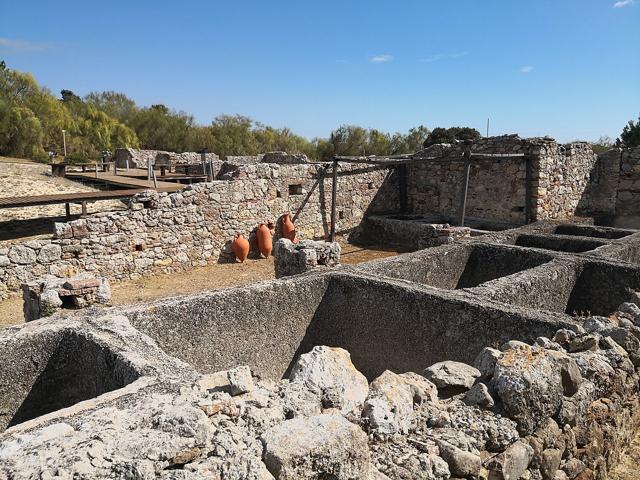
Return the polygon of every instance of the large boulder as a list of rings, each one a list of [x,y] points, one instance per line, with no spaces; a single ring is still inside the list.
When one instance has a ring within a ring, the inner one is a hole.
[[[321,396],[324,406],[328,408],[340,408],[344,413],[359,410],[367,397],[369,389],[366,377],[356,369],[351,360],[349,352],[341,348],[322,346],[315,346],[311,352],[301,355],[294,365],[289,378],[292,382],[301,383],[313,392]]]
[[[544,349],[527,347],[508,350],[497,362],[493,379],[495,388],[504,408],[511,418],[517,422],[521,433],[530,435],[537,428],[542,420],[552,417],[559,411],[563,397],[563,387],[560,364]]]
[[[261,438],[264,445],[264,462],[271,473],[277,480],[282,480],[330,478],[337,480],[346,480],[367,479],[371,471],[370,458],[366,433],[340,415],[319,415],[307,418],[301,417],[286,421],[265,432]]]
[[[435,364],[425,369],[423,376],[435,384],[437,388],[445,393],[455,393],[465,391],[472,387],[478,377],[482,374],[478,369],[469,365],[460,362],[450,361],[443,361]]]

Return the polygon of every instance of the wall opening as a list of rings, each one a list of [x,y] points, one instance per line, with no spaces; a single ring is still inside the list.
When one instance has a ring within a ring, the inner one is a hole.
[[[303,188],[302,184],[290,184],[288,187],[289,195],[302,195],[303,193]]]

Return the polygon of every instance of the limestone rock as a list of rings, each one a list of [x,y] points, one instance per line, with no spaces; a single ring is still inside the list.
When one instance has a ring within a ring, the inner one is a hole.
[[[474,367],[480,371],[482,378],[489,379],[493,376],[496,363],[501,356],[502,352],[494,348],[489,347],[485,347],[478,355],[474,361]]]
[[[29,265],[35,263],[37,258],[35,251],[32,249],[22,245],[15,245],[10,248],[8,255],[9,259],[14,263],[21,265]]]
[[[552,357],[547,354],[545,350],[534,348],[526,349],[511,349],[501,357],[496,366],[494,380],[497,393],[510,417],[517,421],[521,432],[525,434],[532,433],[543,419],[551,417],[557,413],[561,405],[563,390],[560,369]]]
[[[369,387],[366,377],[356,369],[351,360],[349,352],[344,349],[324,346],[315,346],[311,352],[301,355],[295,363],[289,377],[292,382],[302,383],[313,392],[322,396],[324,406],[339,408],[344,412],[354,411],[360,408],[368,395]]]
[[[489,480],[517,480],[521,478],[527,468],[533,457],[534,452],[533,448],[524,441],[520,440],[512,444],[502,453],[493,457],[486,463],[489,470]]]
[[[476,383],[471,389],[466,392],[464,399],[465,403],[469,405],[475,405],[486,408],[492,408],[495,404],[495,403],[486,385],[482,383]]]
[[[466,390],[470,388],[481,374],[479,370],[464,363],[452,361],[443,361],[435,364],[425,369],[423,375],[437,386],[439,390]]]
[[[250,392],[254,389],[254,385],[250,368],[247,366],[240,366],[227,371],[227,375],[230,389],[232,395],[238,395]]]
[[[45,244],[40,250],[37,257],[37,261],[40,263],[50,263],[56,261],[60,259],[62,254],[62,250],[60,246],[56,244]]]
[[[412,392],[414,404],[421,404],[427,402],[438,402],[438,393],[437,388],[433,383],[417,373],[407,372],[399,375],[403,382],[408,385]]]
[[[640,316],[640,307],[634,303],[628,302],[623,302],[618,308],[617,310],[630,316],[633,321]]]
[[[264,433],[261,438],[264,445],[264,461],[268,469],[277,480],[287,480],[327,478],[338,480],[357,480],[367,478],[370,472],[370,457],[366,435],[362,430],[339,415],[319,415],[308,418],[298,418],[286,421]]]
[[[40,312],[41,316],[49,316],[53,314],[57,309],[61,307],[63,303],[60,297],[56,291],[52,289],[47,289],[39,296]]]
[[[541,472],[544,480],[553,480],[556,472],[559,468],[562,457],[563,451],[559,449],[555,448],[551,448],[543,451],[542,456],[540,467]]]
[[[453,475],[463,477],[477,477],[483,464],[480,456],[470,452],[461,449],[445,441],[439,441],[438,445],[440,452],[440,456],[446,461],[449,466],[450,471]]]
[[[387,370],[372,382],[369,389],[369,394],[364,405],[363,416],[368,419],[371,427],[378,432],[386,434],[401,433],[407,433],[413,418],[413,396],[411,388],[399,375]]]

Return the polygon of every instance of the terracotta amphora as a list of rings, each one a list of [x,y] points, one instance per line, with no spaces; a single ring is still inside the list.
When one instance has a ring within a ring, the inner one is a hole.
[[[282,215],[281,219],[282,237],[290,240],[295,243],[297,242],[295,227],[290,217],[290,213],[286,213]]]
[[[248,240],[241,234],[237,234],[232,244],[232,250],[235,256],[240,262],[244,262],[248,256],[250,247]]]
[[[273,247],[272,240],[272,235],[268,227],[263,223],[261,223],[258,228],[256,232],[256,236],[259,250],[264,257],[268,257],[271,253]]]

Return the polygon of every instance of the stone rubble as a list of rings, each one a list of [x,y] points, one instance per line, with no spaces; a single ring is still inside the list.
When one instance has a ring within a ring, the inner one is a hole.
[[[300,274],[313,269],[319,266],[334,267],[340,265],[341,248],[339,242],[328,242],[308,240],[302,240],[295,244],[289,239],[281,238],[275,242],[274,251],[274,256],[275,274],[276,278]]]
[[[81,274],[68,278],[59,278],[50,275],[21,285],[24,303],[23,308],[25,321],[31,321],[54,314],[65,308],[81,309],[96,304],[106,305],[110,303],[111,297],[111,289],[109,281],[106,277],[97,277],[87,274]]]
[[[61,478],[218,479],[408,479],[443,480],[448,478],[498,480],[518,479],[579,480],[603,478],[628,436],[640,422],[637,396],[638,370],[628,357],[640,354],[640,345],[628,341],[629,352],[608,334],[617,328],[638,336],[637,326],[621,320],[633,318],[635,308],[624,305],[604,323],[596,318],[584,319],[590,329],[558,330],[555,349],[521,343],[508,344],[504,353],[487,348],[475,360],[480,370],[458,362],[441,362],[424,369],[426,377],[410,372],[401,374],[385,371],[370,383],[355,368],[346,350],[319,345],[296,360],[288,379],[275,382],[253,379],[247,366],[204,376],[190,388],[182,387],[178,396],[155,393],[135,399],[122,410],[107,407],[95,410],[79,423],[72,418],[17,436],[0,438],[0,478],[46,478],[53,471]],[[571,352],[566,348],[578,339],[596,337],[596,348],[579,341]],[[437,391],[452,387],[462,390],[442,399]]]

